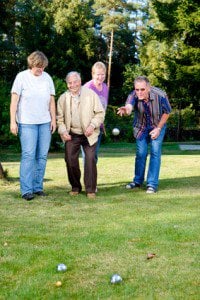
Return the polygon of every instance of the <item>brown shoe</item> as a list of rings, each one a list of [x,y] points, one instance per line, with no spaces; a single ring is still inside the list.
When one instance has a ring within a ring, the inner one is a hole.
[[[80,193],[77,191],[71,191],[70,190],[69,195],[74,196],[76,196]]]
[[[95,199],[96,198],[96,194],[94,193],[87,193],[87,197],[90,199]]]

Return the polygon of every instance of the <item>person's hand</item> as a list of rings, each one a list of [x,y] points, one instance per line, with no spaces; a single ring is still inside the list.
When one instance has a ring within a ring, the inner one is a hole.
[[[88,137],[92,135],[94,131],[94,127],[91,125],[89,125],[85,131],[85,133],[84,133],[86,137]]]
[[[10,125],[10,131],[13,135],[17,136],[18,132],[18,126],[16,122],[12,123]]]
[[[65,134],[61,134],[60,136],[63,142],[69,141],[73,138],[70,137],[72,136],[67,133],[63,133]]]
[[[117,114],[121,116],[126,115],[127,115],[127,110],[125,106],[123,106],[119,108],[118,107]]]
[[[149,133],[151,137],[152,140],[153,138],[153,140],[157,138],[158,138],[158,137],[160,134],[161,129],[158,127],[155,128]]]
[[[53,122],[52,120],[51,125],[51,129],[52,135],[56,130],[56,122]]]

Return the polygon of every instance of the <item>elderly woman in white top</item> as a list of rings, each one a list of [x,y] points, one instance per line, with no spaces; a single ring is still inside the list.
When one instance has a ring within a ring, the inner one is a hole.
[[[20,171],[20,186],[22,197],[23,198],[28,201],[33,199],[35,195],[43,196],[47,195],[43,191],[43,181],[46,167],[47,157],[50,145],[51,135],[56,129],[56,123],[55,102],[54,98],[55,92],[53,81],[49,74],[44,71],[48,64],[48,59],[41,51],[36,51],[29,55],[27,59],[28,65],[28,69],[18,73],[14,81],[11,91],[10,118],[10,132],[15,135],[19,134],[22,154],[21,156]]]

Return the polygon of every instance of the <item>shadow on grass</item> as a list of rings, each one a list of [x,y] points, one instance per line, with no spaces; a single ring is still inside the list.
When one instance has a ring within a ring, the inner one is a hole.
[[[11,182],[10,183],[14,182],[12,183],[17,182],[19,182],[19,177],[14,177],[8,176],[8,177],[4,179],[5,185],[7,181],[7,183]],[[45,178],[44,181],[44,182],[48,182],[53,180],[51,179]]]
[[[192,176],[188,177],[185,177],[165,179],[161,179],[160,182],[158,191],[162,194],[162,191],[173,190],[176,192],[180,190],[184,190],[187,189],[188,191],[194,189],[199,189],[199,184],[200,176]],[[113,196],[121,194],[121,193],[128,194],[132,193],[134,191],[124,188],[127,182],[121,181],[117,181],[115,182],[98,184],[98,194],[97,192],[98,197],[105,196],[106,194],[109,196]],[[68,192],[72,189],[66,179],[66,185],[58,186],[59,185],[48,187],[45,190],[50,197],[54,198],[62,197],[66,195],[68,198]],[[20,192],[12,191],[8,191],[4,190],[4,196],[8,195],[15,199],[20,197]],[[134,192],[145,191],[146,187],[146,182],[140,189],[138,187]],[[85,195],[84,186],[81,195]],[[45,179],[46,182],[53,181],[50,179]],[[10,180],[12,182],[18,179],[16,177],[14,180]],[[76,197],[70,197],[70,199],[76,199]],[[5,187],[6,189],[6,182]]]
[[[195,188],[200,190],[199,187],[200,176],[191,176],[189,177],[169,178],[165,179],[161,179],[159,182],[159,186],[158,191],[162,192],[164,190],[172,189],[176,190],[187,189],[193,189]],[[116,183],[112,183],[106,184],[108,183],[102,184],[98,184],[99,191],[102,192],[108,191],[108,192],[112,193],[112,195],[116,194],[117,195],[119,191],[119,189],[123,188],[125,193],[126,192],[131,192],[133,191],[125,188],[125,187],[128,182],[114,182]],[[145,181],[143,185],[141,188],[143,190],[147,189],[146,188],[146,183]],[[136,190],[138,191],[141,189],[137,188]]]

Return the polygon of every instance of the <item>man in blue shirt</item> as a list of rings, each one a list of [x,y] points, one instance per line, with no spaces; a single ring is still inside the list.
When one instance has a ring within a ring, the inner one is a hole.
[[[136,150],[135,171],[135,175],[132,182],[126,185],[126,189],[133,189],[139,187],[143,184],[144,180],[145,171],[148,152],[148,144],[150,144],[150,155],[149,166],[147,176],[147,193],[151,194],[156,192],[158,187],[158,183],[161,161],[161,150],[166,128],[166,123],[169,117],[171,111],[171,107],[169,103],[168,98],[165,92],[155,87],[151,87],[150,83],[147,77],[143,76],[140,76],[135,79],[134,84],[135,89],[128,97],[125,106],[119,107],[118,112],[119,116],[130,115],[133,110],[134,112],[133,129],[136,140]]]

